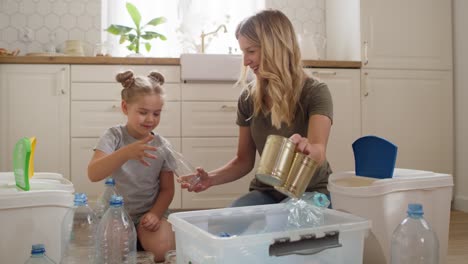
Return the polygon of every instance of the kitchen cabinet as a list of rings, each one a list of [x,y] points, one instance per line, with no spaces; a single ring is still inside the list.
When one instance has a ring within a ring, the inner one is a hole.
[[[165,137],[173,144],[175,149],[180,150],[181,146],[180,131],[181,124],[180,105],[180,71],[178,66],[146,66],[128,65],[124,67],[116,65],[71,65],[71,112],[70,116],[71,124],[71,179],[77,191],[87,192],[91,199],[95,199],[103,190],[105,185],[101,182],[93,183],[87,178],[87,165],[93,154],[93,149],[102,133],[108,128],[127,121],[120,108],[121,100],[120,93],[122,89],[121,84],[115,81],[115,75],[119,72],[132,69],[136,75],[145,75],[154,70],[161,72],[165,77],[164,89],[166,93],[166,99],[160,123],[155,131]],[[181,194],[180,185],[175,183],[176,193],[170,208],[181,208]]]
[[[361,36],[361,52],[363,64],[362,73],[362,110],[363,115],[362,124],[363,134],[373,134],[384,137],[398,146],[397,167],[434,171],[453,174],[453,108],[452,57],[452,27],[451,2],[443,0],[413,1],[362,0],[360,4],[361,14],[360,20]]]
[[[374,134],[385,138],[398,146],[397,167],[453,173],[453,108],[452,73],[448,71],[431,71],[362,69],[362,127],[363,135]]]
[[[361,46],[362,61],[365,68],[396,69],[440,69],[447,70],[452,68],[452,36],[451,1],[443,0],[418,0],[414,1],[400,0],[360,0]]]
[[[35,154],[35,172],[54,172],[61,173],[65,178],[69,178],[70,171],[69,148],[70,138],[69,121],[70,87],[69,77],[70,65],[20,65],[0,64],[0,116],[1,120],[0,133],[0,171],[12,171],[13,164],[12,159],[14,145],[19,138],[36,136],[37,140]]]
[[[327,5],[327,43],[331,43],[327,53],[330,58],[337,59],[345,53],[347,46],[354,47],[354,43],[360,43],[360,50],[348,49],[359,54],[363,64],[361,71],[362,136],[372,134],[386,138],[399,146],[396,166],[413,169],[430,170],[452,174],[454,145],[453,138],[453,104],[452,57],[452,26],[451,1],[439,0],[394,1],[386,0],[328,0]],[[356,23],[361,34],[340,34],[351,25],[354,30]],[[348,10],[360,10],[353,17]],[[354,57],[355,53],[348,56]]]
[[[239,127],[236,125],[237,107],[237,100],[241,90],[233,86],[234,82],[203,82],[187,82],[182,85],[182,152],[193,165],[202,167],[207,171],[215,169],[225,164],[235,156],[237,149]],[[204,192],[197,193],[182,191],[182,207],[185,209],[225,207],[238,197],[248,192],[249,183],[254,178],[255,168],[249,174],[238,180],[230,183],[212,187]]]
[[[315,68],[313,69],[305,69],[306,73],[314,77],[327,84],[332,96],[334,112],[333,121],[327,147],[327,158],[331,166],[333,171],[343,171],[354,170],[354,156],[352,148],[352,143],[361,136],[361,104],[360,100],[361,96],[360,87],[360,69],[337,69]]]

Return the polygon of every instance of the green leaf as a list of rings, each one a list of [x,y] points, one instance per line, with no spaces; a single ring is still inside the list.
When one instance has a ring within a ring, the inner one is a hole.
[[[149,43],[145,43],[145,47],[147,52],[150,52],[151,48],[151,44]]]
[[[122,35],[126,34],[132,30],[133,30],[133,28],[125,26],[120,25],[116,25],[112,24],[105,30],[108,32],[115,35]]]
[[[168,20],[164,17],[157,17],[159,18],[155,18],[148,22],[145,26],[148,25],[156,26],[160,24],[164,23]]]
[[[131,42],[135,42],[137,36],[134,34],[128,34],[127,37],[128,35],[128,40]]]
[[[127,39],[128,41],[127,35],[121,35],[119,42],[119,44],[121,44],[125,42]]]
[[[137,8],[132,4],[128,2],[127,1],[126,6],[127,10],[136,26],[137,30],[140,26],[141,18],[141,15]]]
[[[141,36],[142,38],[148,40],[156,38],[160,38],[162,40],[166,40],[167,38],[163,35],[156,32],[151,31],[147,31],[142,35]]]

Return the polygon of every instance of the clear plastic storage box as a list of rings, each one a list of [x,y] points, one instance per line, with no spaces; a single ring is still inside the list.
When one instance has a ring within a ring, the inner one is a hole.
[[[73,195],[74,189],[72,183],[57,173],[35,173],[30,180],[30,191],[24,191],[16,188],[14,176],[12,172],[0,172],[0,249],[1,263],[23,263],[29,258],[32,244],[44,244],[47,251],[47,255],[57,263],[60,261],[61,249],[61,226],[63,218],[68,209],[73,206]]]
[[[234,264],[263,263],[291,263],[300,264],[323,263],[346,264],[362,263],[364,239],[370,227],[370,221],[353,215],[329,209],[324,209],[324,224],[316,227],[288,228],[288,205],[284,203],[278,204],[229,208],[173,213],[168,217],[175,231],[177,250],[177,263],[207,264],[212,263]]]
[[[424,211],[424,216],[438,236],[440,263],[445,263],[448,244],[448,236],[453,180],[451,175],[426,171],[395,168],[393,178],[379,179],[367,177],[356,176],[354,172],[338,172],[330,175],[328,188],[330,192],[332,205],[334,209],[345,211],[372,221],[371,232],[365,241],[364,252],[364,263],[375,264],[381,264],[390,263],[390,247],[392,234],[395,229],[406,216],[407,207],[409,203],[419,203],[423,205]]]

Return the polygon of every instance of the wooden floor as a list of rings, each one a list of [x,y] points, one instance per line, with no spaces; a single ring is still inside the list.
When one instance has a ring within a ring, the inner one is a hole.
[[[452,211],[451,214],[449,234],[447,264],[459,264],[468,263],[468,214],[460,211]]]

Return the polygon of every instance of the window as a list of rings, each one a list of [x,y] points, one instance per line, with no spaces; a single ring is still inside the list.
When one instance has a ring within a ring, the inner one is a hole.
[[[179,57],[181,53],[194,53],[200,51],[202,30],[206,33],[215,31],[222,24],[227,26],[227,34],[221,28],[216,35],[210,35],[205,38],[205,53],[228,53],[230,48],[233,53],[240,53],[234,34],[237,24],[245,18],[264,8],[265,4],[263,0],[180,0],[176,1],[150,0],[131,0],[130,2],[136,6],[142,15],[142,23],[147,23],[150,19],[161,16],[166,17],[167,22],[155,27],[155,31],[166,36],[168,40],[164,41],[157,39],[152,41],[152,50],[148,53],[144,49],[140,52],[146,55],[157,57]],[[103,14],[102,25],[104,30],[111,24],[134,25],[125,7],[127,1],[115,0],[103,0],[102,10]],[[113,55],[118,56],[125,56],[131,53],[125,46],[118,43],[118,37],[103,31],[103,41],[109,41],[113,46]]]

